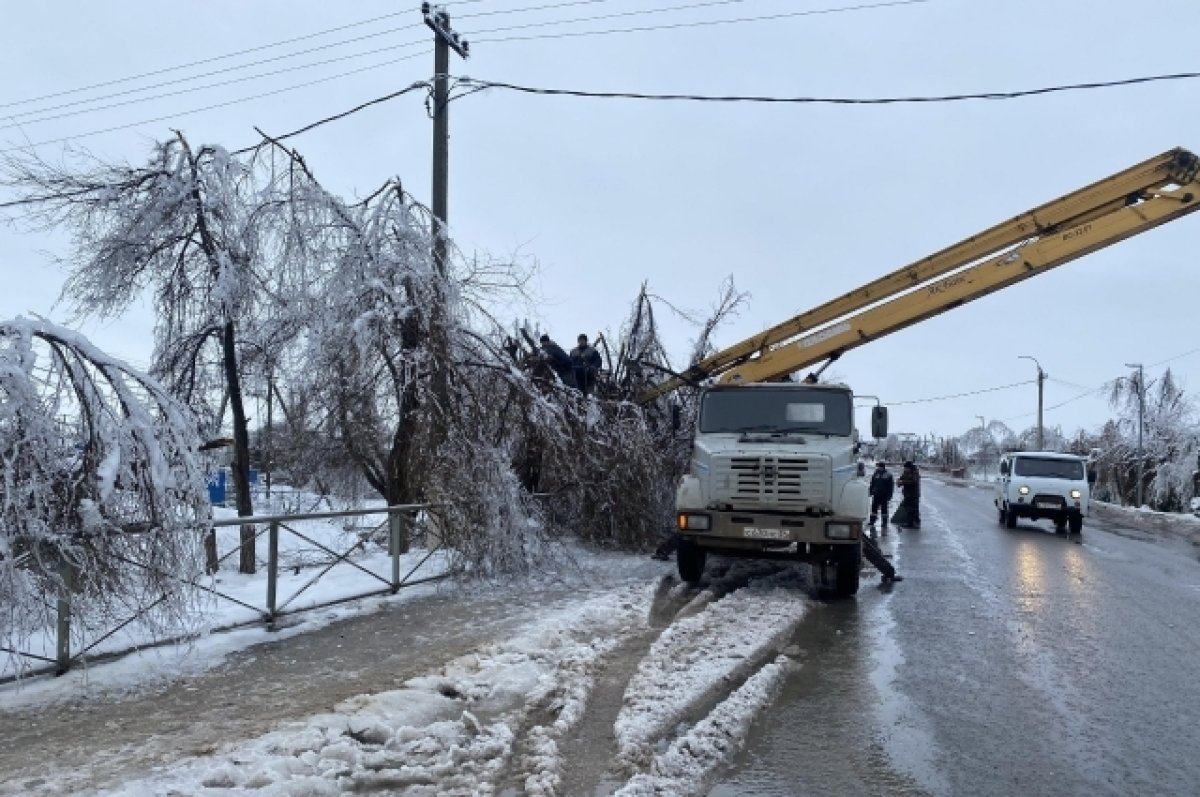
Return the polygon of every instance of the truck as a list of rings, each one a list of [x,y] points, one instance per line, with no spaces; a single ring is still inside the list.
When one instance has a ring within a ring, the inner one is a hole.
[[[1200,209],[1200,157],[1178,147],[1025,212],[713,354],[652,387],[638,399],[650,403],[685,385],[701,388],[690,466],[676,488],[679,577],[693,583],[701,579],[709,553],[796,559],[812,563],[818,575],[818,589],[844,598],[857,593],[868,509],[866,476],[856,464],[860,436],[854,428],[854,392],[845,385],[820,385],[820,372],[848,351]],[[887,408],[877,403],[872,409],[872,435],[878,439],[887,434]],[[797,383],[796,374],[820,363],[824,364]]]
[[[854,425],[854,396],[849,387],[840,384],[772,383],[712,387],[701,395],[689,472],[681,478],[676,495],[677,522],[681,536],[677,551],[679,574],[688,583],[701,579],[708,551],[763,557],[800,559],[819,565],[825,587],[837,596],[855,595],[859,587],[863,527],[869,506],[867,487],[858,459],[859,437]],[[873,436],[886,437],[885,418],[881,412]]]

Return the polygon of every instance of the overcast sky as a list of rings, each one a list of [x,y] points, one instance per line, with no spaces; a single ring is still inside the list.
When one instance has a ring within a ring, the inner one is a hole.
[[[657,102],[530,96],[495,90],[473,94],[451,104],[450,226],[457,244],[468,253],[523,257],[540,265],[537,303],[513,310],[567,343],[578,333],[617,332],[642,281],[675,306],[704,313],[728,276],[751,297],[742,314],[717,334],[728,345],[1045,201],[1178,145],[1200,152],[1200,79],[1011,100],[865,106]],[[469,62],[453,57],[452,74],[537,86],[605,91],[876,97],[1004,91],[1198,70],[1200,1],[1179,0],[938,0],[889,6],[842,0],[591,0],[477,0],[448,4],[454,27],[472,42]],[[313,0],[85,3],[0,1],[5,31],[0,56],[0,149],[125,127],[72,140],[102,159],[143,162],[150,142],[180,128],[193,141],[239,148],[255,142],[254,126],[278,135],[431,76],[434,67],[418,4],[379,0],[333,3]],[[1143,362],[1152,378],[1169,365],[1190,389],[1199,389],[1200,216],[1190,216],[850,352],[829,372],[892,405],[892,430],[955,435],[987,418],[1019,428],[1035,423],[1034,384],[941,401],[901,402],[980,391],[1035,378],[1034,356],[1046,371],[1046,422],[1068,431],[1100,424],[1111,414],[1100,393],[1075,398]],[[431,126],[419,91],[292,139],[327,187],[345,195],[364,195],[395,174],[417,198],[429,198]],[[63,279],[49,255],[65,251],[65,238],[0,228],[0,318],[34,312],[65,322],[68,308],[53,306]],[[153,319],[144,307],[113,323],[80,326],[103,348],[144,367]],[[661,305],[658,314],[676,359],[683,360],[694,330]],[[28,100],[197,62],[206,63],[33,102]],[[771,16],[776,19],[712,25],[692,23]],[[37,150],[53,158],[65,144],[46,143]]]

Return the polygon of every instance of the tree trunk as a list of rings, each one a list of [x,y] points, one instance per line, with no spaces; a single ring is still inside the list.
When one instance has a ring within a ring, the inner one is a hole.
[[[249,481],[249,444],[247,423],[237,366],[234,325],[232,321],[226,321],[223,331],[223,358],[234,432],[234,459],[232,469],[232,479],[234,483],[238,516],[244,517],[253,515]],[[240,550],[239,573],[252,574],[256,571],[255,539],[254,525],[242,525],[240,529]]]

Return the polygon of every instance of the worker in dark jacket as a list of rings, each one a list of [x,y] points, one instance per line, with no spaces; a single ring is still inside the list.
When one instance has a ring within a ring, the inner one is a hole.
[[[877,463],[869,485],[869,494],[871,498],[871,507],[869,523],[870,527],[874,529],[877,517],[881,517],[882,523],[881,527],[883,534],[887,533],[889,514],[888,505],[894,494],[895,483],[891,473],[887,469],[883,461]]]
[[[543,333],[539,340],[544,357],[550,367],[563,383],[569,386],[575,386],[574,371],[571,358],[563,348],[556,343],[547,335]]]
[[[919,502],[920,498],[920,474],[914,463],[910,460],[904,463],[902,472],[896,484],[901,488],[902,496],[901,509],[903,509],[901,522],[897,522],[897,526],[916,529],[920,528]]]
[[[587,335],[579,334],[577,340],[577,346],[571,351],[570,358],[574,372],[576,385],[586,396],[594,390],[597,374],[602,365],[601,356],[597,350],[589,344]]]

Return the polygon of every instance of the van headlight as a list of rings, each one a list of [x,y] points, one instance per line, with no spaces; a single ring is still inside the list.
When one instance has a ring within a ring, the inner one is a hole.
[[[1071,499],[1080,500],[1082,496],[1082,492],[1077,489],[1070,490]]]
[[[1018,493],[1021,495],[1025,495],[1029,494],[1030,490],[1028,486],[1023,485],[1018,488]]]
[[[679,513],[677,516],[677,522],[679,530],[696,531],[707,531],[711,529],[711,519],[709,515],[697,513]]]

